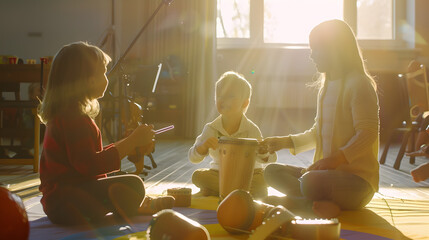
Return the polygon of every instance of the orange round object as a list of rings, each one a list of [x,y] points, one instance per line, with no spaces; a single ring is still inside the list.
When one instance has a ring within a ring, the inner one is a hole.
[[[29,233],[29,223],[27,214],[24,206],[20,197],[6,189],[7,188],[0,187],[0,238],[5,239],[14,239],[19,240],[24,239],[28,239]]]
[[[238,189],[231,192],[219,205],[217,209],[217,218],[220,224],[223,228],[229,232],[234,233],[240,233],[240,230],[247,230],[252,224],[253,220],[255,216],[255,209],[253,205],[253,199],[249,193],[240,189]]]
[[[191,240],[210,240],[210,236],[206,228],[197,222],[192,220],[181,214],[170,209],[160,211],[152,216],[153,218],[148,228],[148,231],[150,238],[155,240],[160,239],[178,240],[182,239]]]

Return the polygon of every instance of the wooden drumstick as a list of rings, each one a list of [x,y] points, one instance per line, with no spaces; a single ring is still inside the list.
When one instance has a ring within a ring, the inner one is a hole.
[[[168,131],[169,131],[173,129],[174,129],[174,125],[172,125],[165,127],[154,131],[155,133],[155,135]]]

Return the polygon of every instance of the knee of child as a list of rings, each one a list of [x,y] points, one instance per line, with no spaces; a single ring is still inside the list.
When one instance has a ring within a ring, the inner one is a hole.
[[[198,181],[199,178],[200,180],[201,173],[198,171],[194,171],[191,178],[193,183],[194,183]]]
[[[114,183],[110,186],[110,188],[117,189],[121,189],[123,190],[119,190],[119,192],[124,190],[122,189],[128,189],[142,198],[145,196],[145,189],[144,184],[142,180],[139,176],[133,175],[126,175],[121,178],[121,181],[118,181]]]
[[[130,178],[131,183],[130,186],[132,186],[135,191],[140,195],[144,196],[145,194],[145,188],[143,180],[138,176],[134,175],[133,175],[130,176],[134,178]]]

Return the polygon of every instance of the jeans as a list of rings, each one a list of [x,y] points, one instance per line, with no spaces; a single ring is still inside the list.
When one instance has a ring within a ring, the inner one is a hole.
[[[265,180],[268,185],[285,194],[289,197],[296,198],[302,198],[309,201],[331,201],[337,204],[343,210],[354,210],[362,208],[370,201],[375,193],[369,183],[360,177],[350,173],[337,170],[315,170],[307,172],[302,175],[301,170],[304,168],[279,164],[270,164],[265,168],[264,175]]]

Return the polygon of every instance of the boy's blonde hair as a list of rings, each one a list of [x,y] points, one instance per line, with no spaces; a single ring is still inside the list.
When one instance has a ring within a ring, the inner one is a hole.
[[[38,113],[39,117],[43,123],[46,123],[56,115],[71,111],[76,111],[93,118],[99,113],[99,104],[97,99],[92,99],[91,94],[91,90],[88,85],[90,76],[93,77],[98,68],[104,68],[112,59],[99,48],[84,42],[77,42],[63,46],[59,51],[54,58],[51,68],[43,100],[39,106]]]
[[[246,80],[244,76],[236,72],[232,71],[228,71],[221,75],[221,76],[215,85],[215,89],[216,93],[221,88],[233,88],[239,92],[241,93],[241,98],[243,101],[248,100],[250,101],[252,93],[252,87],[250,83]],[[247,110],[247,106],[244,110],[245,113]]]

